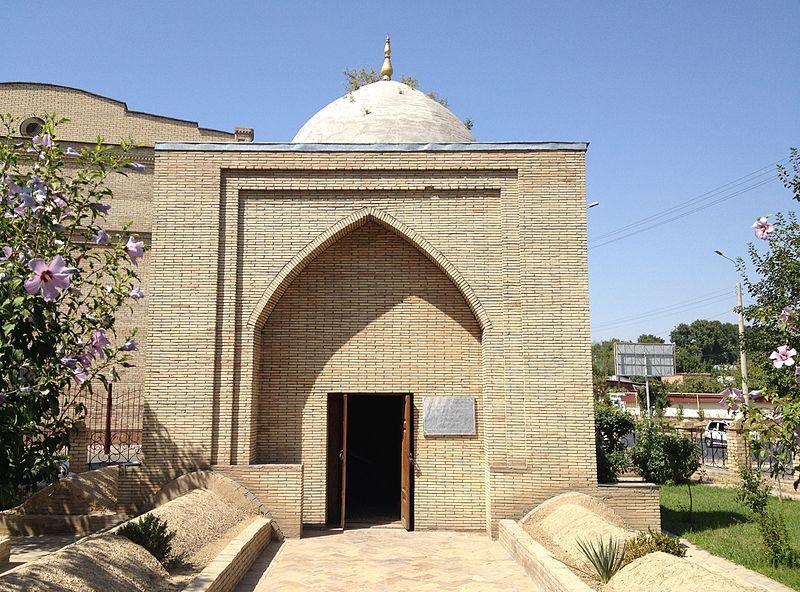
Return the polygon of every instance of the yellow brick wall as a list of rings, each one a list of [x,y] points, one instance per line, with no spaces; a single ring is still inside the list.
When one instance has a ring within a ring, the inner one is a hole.
[[[153,237],[154,251],[149,314],[151,338],[147,395],[151,412],[145,443],[146,462],[156,465],[258,463],[267,457],[262,443],[277,439],[263,432],[282,428],[264,424],[266,411],[261,407],[263,335],[279,317],[272,317],[315,261],[365,224],[375,223],[402,237],[450,279],[480,326],[480,391],[483,458],[478,474],[472,468],[473,450],[468,451],[470,487],[462,487],[456,450],[468,450],[452,441],[452,457],[446,451],[428,500],[417,490],[415,522],[436,527],[446,505],[460,527],[468,515],[487,528],[504,517],[518,518],[538,503],[564,490],[596,490],[591,386],[585,215],[584,154],[578,150],[328,153],[279,152],[264,148],[250,152],[157,151]],[[323,470],[310,465],[305,483],[309,516],[319,521]],[[316,466],[324,435],[302,430],[302,460]],[[306,407],[308,421],[319,426],[319,396]],[[340,366],[349,378],[364,376],[354,358],[352,364]],[[192,195],[191,208],[175,196]],[[179,460],[168,451],[181,451]],[[376,282],[387,281],[376,272]]]
[[[417,466],[414,497],[417,528],[483,529],[485,486],[483,480],[483,424],[479,420],[477,436],[424,438],[420,421],[423,397],[442,395],[469,395],[477,398],[477,417],[482,417],[480,327],[458,289],[435,265],[401,237],[372,222],[357,229],[325,250],[294,280],[270,316],[261,333],[262,352],[258,363],[262,371],[256,395],[258,401],[257,462],[304,463],[304,523],[321,524],[325,523],[327,399],[328,393],[412,393],[414,397],[414,449]]]
[[[173,140],[196,141],[204,140],[233,141],[233,134],[221,131],[202,129],[194,122],[128,110],[125,103],[77,89],[38,83],[0,83],[0,111],[23,119],[33,115],[42,118],[49,114],[68,118],[69,121],[59,126],[57,136],[72,142],[95,143],[100,136],[107,142],[117,144],[121,140],[132,140],[139,144],[152,147],[156,142]]]

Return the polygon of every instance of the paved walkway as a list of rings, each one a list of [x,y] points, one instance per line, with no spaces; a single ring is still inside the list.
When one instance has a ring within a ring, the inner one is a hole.
[[[312,534],[306,538],[288,540],[283,543],[272,543],[256,562],[237,588],[237,592],[247,592],[323,590],[327,592],[386,591],[425,591],[454,590],[480,592],[535,592],[534,586],[526,574],[499,544],[483,534],[444,532],[407,532],[401,529],[374,528]]]

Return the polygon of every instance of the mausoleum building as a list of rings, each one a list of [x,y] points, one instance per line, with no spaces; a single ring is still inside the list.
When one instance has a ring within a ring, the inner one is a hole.
[[[518,518],[545,499],[569,490],[601,496],[635,524],[649,521],[653,504],[624,488],[599,488],[596,477],[589,327],[585,176],[586,142],[549,141],[481,142],[452,112],[419,91],[391,79],[391,66],[384,65],[384,80],[368,84],[320,109],[288,143],[239,142],[233,134],[165,125],[154,132],[154,167],[140,193],[148,204],[137,220],[153,236],[147,275],[147,347],[142,467],[126,469],[120,493],[136,509],[166,482],[194,469],[212,469],[236,479],[267,505],[286,534],[299,535],[302,528],[393,523],[416,529],[492,530],[501,518]],[[41,104],[48,112],[74,109],[77,103]]]

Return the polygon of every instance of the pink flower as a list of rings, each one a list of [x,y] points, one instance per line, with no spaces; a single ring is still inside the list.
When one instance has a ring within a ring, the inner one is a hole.
[[[9,260],[13,255],[13,248],[10,246],[5,246],[2,250],[2,256],[0,256],[0,260]]]
[[[736,411],[744,401],[744,397],[742,392],[740,389],[729,387],[721,392],[722,398],[719,403],[720,405],[729,406],[731,410]]]
[[[42,259],[36,258],[32,259],[29,263],[29,267],[33,272],[33,276],[26,280],[24,284],[27,294],[35,294],[41,290],[45,301],[53,301],[57,299],[59,295],[59,290],[67,289],[71,281],[71,275],[76,271],[72,268],[68,268],[60,255],[56,255],[49,263],[45,263]]]
[[[111,342],[107,337],[102,329],[98,329],[93,332],[90,345],[93,352],[102,360],[105,356],[103,348],[110,346]]]
[[[794,329],[796,322],[798,319],[798,311],[792,306],[787,306],[783,308],[779,318],[780,323],[784,325],[785,328],[790,329]]]
[[[130,291],[130,297],[136,300],[140,299],[144,299],[145,295],[143,291],[140,287],[137,287]]]
[[[137,259],[142,258],[143,256],[143,250],[144,244],[141,240],[137,242],[133,236],[130,236],[125,247],[125,249],[133,265],[137,265]]]
[[[772,359],[775,368],[780,368],[783,366],[792,366],[796,361],[792,358],[797,355],[796,349],[789,349],[788,345],[778,346],[777,350],[770,354],[770,359]]]
[[[769,237],[767,236],[775,230],[773,224],[769,223],[767,217],[761,217],[756,220],[752,226],[755,230],[755,234],[757,238],[765,240]]]

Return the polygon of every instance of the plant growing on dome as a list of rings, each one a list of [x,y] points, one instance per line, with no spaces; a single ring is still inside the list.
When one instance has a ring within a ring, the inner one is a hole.
[[[80,152],[60,146],[56,134],[57,125],[65,121],[48,117],[40,134],[21,143],[14,135],[14,120],[9,116],[0,116],[3,137],[0,143],[0,343],[0,508],[10,507],[43,482],[56,482],[66,460],[75,425],[85,412],[79,396],[99,383],[105,385],[119,379],[118,368],[128,365],[129,352],[138,348],[133,334],[119,336],[115,330],[116,315],[134,299],[143,297],[134,266],[143,255],[144,243],[131,236],[114,236],[103,228],[112,195],[105,182],[109,174],[142,170],[143,166],[129,159],[127,142],[117,151],[99,143]],[[65,171],[65,158],[76,158],[78,170],[68,175]]]
[[[365,67],[361,67],[344,70],[346,95],[350,95],[363,86],[381,81],[382,77],[381,73],[372,67]],[[416,78],[403,74],[399,79],[401,83],[406,85],[415,90],[419,90],[420,83]],[[446,108],[450,105],[447,98],[433,91],[425,93],[428,97],[440,104]],[[472,120],[468,120],[470,125],[465,124],[470,129],[473,124]]]

